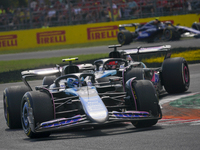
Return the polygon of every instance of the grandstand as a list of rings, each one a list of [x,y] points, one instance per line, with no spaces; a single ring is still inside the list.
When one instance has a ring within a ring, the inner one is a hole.
[[[192,13],[198,13],[200,9],[200,0],[51,0],[47,1],[43,0],[29,0],[28,6],[21,6],[17,8],[12,7],[4,8],[4,6],[0,6],[0,31],[6,31],[27,29],[40,28],[45,28],[59,26],[63,26],[94,23],[101,22],[106,22],[122,20],[127,20],[139,18],[155,17],[164,16],[185,14]]]

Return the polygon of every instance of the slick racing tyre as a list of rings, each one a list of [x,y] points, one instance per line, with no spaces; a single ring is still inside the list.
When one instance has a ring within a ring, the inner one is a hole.
[[[14,86],[12,87],[6,88],[3,93],[3,98],[4,110],[4,114],[7,126],[11,129],[22,128],[20,116],[20,111],[21,101],[23,96],[26,92],[30,90],[27,86]]]
[[[160,107],[158,103],[158,100],[155,89],[151,81],[147,80],[135,80],[137,81],[133,81],[131,85],[132,87],[129,86],[128,93],[130,96],[129,103],[127,102],[131,107],[130,106],[130,110],[142,111],[146,111],[150,113],[153,117],[157,118],[160,116],[161,112]],[[149,127],[154,125],[157,123],[158,119],[148,119],[150,120],[133,121],[132,124],[137,128]]]
[[[47,121],[54,119],[53,107],[52,102],[50,97],[47,93],[36,91],[30,91],[32,92],[28,92],[23,96],[21,106],[21,117],[22,127],[26,135],[31,138],[35,138],[48,137],[50,134],[50,132],[42,132],[38,133],[34,132],[36,126],[41,123]],[[31,125],[29,121],[33,121],[31,123]]]
[[[125,73],[124,80],[126,84],[126,80],[127,81],[131,78],[136,77],[135,81],[136,80],[144,80],[144,70],[141,68],[135,68],[131,67],[130,69],[129,67]]]
[[[117,37],[119,44],[123,45],[127,45],[131,43],[133,41],[133,37],[131,32],[127,30],[123,30],[119,32],[117,36]]]
[[[171,58],[165,59],[162,65],[162,69],[161,80],[164,87],[168,93],[180,93],[188,90],[190,83],[190,75],[188,65],[185,59],[181,57],[174,57],[176,58]]]
[[[48,88],[52,83],[53,85],[55,78],[56,80],[56,76],[45,76],[43,79],[43,85],[47,85]]]
[[[177,31],[175,31],[177,30],[173,27],[170,26],[166,28],[163,32],[164,40],[166,41],[179,40],[180,38],[181,37],[179,32]]]

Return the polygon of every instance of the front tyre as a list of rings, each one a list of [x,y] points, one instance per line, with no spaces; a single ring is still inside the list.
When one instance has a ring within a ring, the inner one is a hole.
[[[46,93],[41,92],[37,91],[30,91],[32,92],[27,92],[24,96],[22,100],[21,107],[21,117],[22,127],[26,135],[31,138],[35,138],[48,137],[50,134],[50,132],[44,132],[36,133],[34,130],[37,125],[43,122],[51,120],[54,118],[53,115],[53,107],[52,102],[50,96]]]
[[[190,81],[190,77],[189,68],[187,62],[184,58],[180,57],[174,57],[176,58],[171,58],[165,59],[162,65],[162,84],[163,84],[165,88],[168,93],[179,93],[187,91],[189,89]]]
[[[132,88],[129,85],[128,92],[130,96],[129,105],[130,103],[130,109],[140,111],[146,111],[150,113],[151,113],[152,117],[159,118],[159,117],[161,113],[160,107],[158,103],[158,99],[157,96],[156,91],[151,81],[147,80],[136,80],[131,83]],[[148,120],[135,121],[131,123],[137,128],[150,127],[154,125],[158,122],[158,119],[150,119]],[[130,80],[132,80],[131,78]]]
[[[4,114],[7,126],[11,129],[22,128],[20,116],[21,100],[23,96],[26,92],[30,90],[27,86],[11,86],[13,87],[6,88],[3,93],[3,98],[4,110]]]

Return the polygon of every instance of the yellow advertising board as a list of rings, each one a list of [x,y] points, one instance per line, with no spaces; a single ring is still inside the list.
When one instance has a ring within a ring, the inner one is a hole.
[[[104,41],[113,40],[117,39],[118,27],[119,24],[136,23],[143,23],[148,22],[155,19],[156,18],[144,18],[142,19],[136,19],[132,20],[120,21],[100,23],[80,25],[69,26],[53,27],[44,29],[44,28],[39,29],[23,30],[16,31],[0,32],[0,50],[13,50],[40,47],[58,45],[76,44],[100,41]],[[160,17],[159,20],[162,21],[171,21],[174,25],[179,24],[183,26],[191,27],[192,23],[195,22],[200,22],[200,15],[196,14],[190,14],[186,15],[182,15],[172,16]],[[129,30],[134,30],[134,28],[130,28]]]

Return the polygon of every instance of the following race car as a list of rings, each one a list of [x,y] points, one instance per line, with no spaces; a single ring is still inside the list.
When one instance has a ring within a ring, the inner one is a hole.
[[[71,61],[69,66],[67,65],[62,68],[61,75],[68,74],[69,72],[68,66],[72,72],[74,67],[77,72],[89,71],[95,73],[95,79],[99,82],[109,82],[110,76],[117,77],[121,77],[123,82],[123,86],[119,84],[115,86],[115,91],[121,91],[125,88],[125,84],[127,80],[128,80],[133,76],[137,78],[134,80],[142,80],[146,79],[151,81],[155,87],[158,95],[160,95],[163,91],[167,91],[169,93],[179,93],[187,91],[189,89],[190,81],[190,77],[188,65],[186,60],[181,57],[171,58],[171,45],[163,45],[148,47],[143,47],[127,49],[117,50],[117,47],[121,47],[121,45],[112,45],[108,48],[114,48],[114,51],[110,52],[109,58],[100,59],[95,61],[93,65],[91,64],[72,65]],[[144,54],[161,53],[159,52],[166,53],[165,59],[160,67],[154,68],[149,68],[142,62],[133,60],[132,57],[136,56],[138,57]],[[43,81],[43,85],[48,85],[52,84],[56,77],[46,76]],[[101,88],[99,87],[97,92],[104,92],[107,90],[105,87]],[[63,61],[68,61],[73,59],[63,59]],[[126,73],[128,76],[124,76]]]
[[[119,31],[117,37],[119,44],[124,45],[130,44],[131,42],[136,41],[152,42],[165,41],[171,41],[178,40],[182,37],[189,37],[194,36],[192,37],[199,38],[200,36],[200,31],[195,28],[191,28],[183,26],[178,26],[180,25],[174,26],[170,21],[162,22],[157,19],[154,20],[144,24],[137,23],[127,24],[123,24],[119,25]],[[134,27],[135,29],[134,33],[127,30],[126,31],[126,27]],[[192,26],[196,27],[195,25]]]
[[[113,71],[112,74],[114,76],[122,77],[123,85],[125,89],[125,84],[127,80],[128,80],[132,77],[136,77],[135,81],[136,80],[150,80],[153,84],[157,92],[157,95],[160,95],[163,91],[167,91],[169,93],[181,93],[186,91],[189,89],[190,81],[190,76],[188,64],[186,60],[182,57],[171,58],[171,45],[166,45],[147,47],[143,47],[127,49],[117,50],[117,47],[121,47],[121,45],[113,45],[108,48],[114,48],[114,51],[109,54],[109,58],[100,59],[95,61],[94,64],[96,69],[95,73],[97,78],[102,81],[108,81],[109,77],[107,73]],[[165,53],[165,57],[163,62],[161,66],[156,68],[149,68],[142,62],[138,61],[134,61],[132,58],[133,56],[137,56],[137,58],[141,55],[145,54],[160,53],[160,52]]]
[[[97,81],[93,73],[74,73],[58,76],[50,86],[46,85],[36,86],[34,90],[27,81],[28,78],[42,76],[53,76],[61,71],[58,69],[38,69],[34,70],[22,71],[22,78],[26,86],[19,86],[9,87],[4,90],[3,97],[5,121],[10,129],[22,127],[26,135],[31,138],[48,137],[52,131],[56,131],[64,129],[68,129],[76,127],[93,126],[118,122],[130,122],[137,128],[154,126],[158,120],[162,118],[162,114],[157,98],[155,89],[151,81],[145,80],[134,80],[135,77],[131,78],[126,82],[125,91],[114,91],[115,85],[120,83],[119,82],[123,79],[110,76],[109,80],[109,84],[104,85],[106,82]],[[97,93],[99,88],[107,88],[106,92]]]

